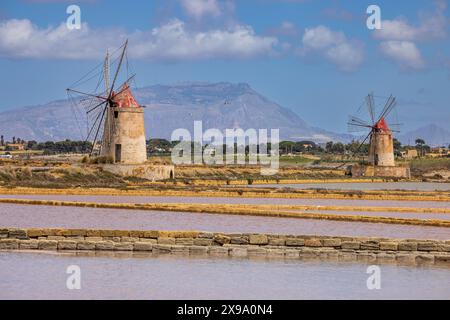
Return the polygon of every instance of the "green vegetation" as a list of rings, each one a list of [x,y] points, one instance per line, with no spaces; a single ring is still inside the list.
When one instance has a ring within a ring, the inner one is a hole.
[[[56,141],[58,142],[49,141],[41,143],[34,141],[28,141],[26,145],[26,150],[41,150],[45,155],[64,153],[87,153],[91,151],[92,146],[92,142],[81,141],[77,141],[66,140],[62,141]]]
[[[312,159],[301,156],[282,156],[284,155],[280,156],[280,165],[303,165],[312,163],[315,161],[319,161],[316,159]]]
[[[6,166],[7,167],[0,167],[0,185],[10,187],[26,187],[49,188],[87,187],[113,187],[120,188],[128,185],[127,179],[122,178],[108,172],[96,169],[88,168],[77,168],[73,167],[67,168],[55,168],[44,170],[34,170],[29,167],[22,167],[18,168]]]
[[[147,153],[151,155],[155,155],[156,154],[158,155],[169,154],[174,146],[178,143],[178,141],[174,142],[171,142],[165,139],[151,139],[146,141],[147,147]]]
[[[418,152],[419,156],[424,156],[425,154],[426,153],[430,151],[430,147],[427,145],[426,144],[424,140],[419,138],[415,140],[416,146],[416,148]]]
[[[311,141],[301,141],[297,142],[289,141],[284,141],[280,142],[279,147],[280,154],[284,154],[301,153],[305,152],[312,153],[318,153],[323,152],[323,149],[317,144]]]
[[[44,151],[42,150],[15,150],[13,151],[0,151],[0,155],[3,154],[17,156],[23,156],[30,155],[28,156],[35,155],[40,155],[44,154]]]
[[[105,156],[93,157],[84,156],[81,161],[82,163],[99,164],[112,164],[113,162],[113,158],[109,156]]]
[[[411,170],[420,171],[441,170],[450,170],[450,158],[417,158],[419,159],[414,159],[410,161],[410,164]]]

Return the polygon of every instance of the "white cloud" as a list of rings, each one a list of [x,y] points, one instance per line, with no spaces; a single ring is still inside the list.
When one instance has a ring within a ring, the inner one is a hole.
[[[181,0],[181,4],[188,15],[195,18],[195,19],[199,19],[207,15],[215,16],[216,17],[221,14],[221,10],[217,0]]]
[[[422,42],[443,39],[447,37],[447,32],[448,22],[445,13],[448,3],[444,0],[435,0],[434,3],[435,8],[434,12],[428,13],[419,13],[420,22],[416,25],[410,24],[407,19],[400,17],[393,20],[382,20],[382,29],[374,31],[374,38],[381,40],[380,49],[383,54],[400,65],[404,69],[410,68],[418,70],[424,68],[426,64],[417,43]]]
[[[120,43],[121,37],[119,33],[113,30],[107,31],[94,31],[89,28],[87,24],[83,24],[81,30],[69,30],[64,23],[56,27],[50,27],[41,29],[34,25],[28,19],[20,20],[13,19],[0,23],[0,56],[4,57],[23,58],[60,58],[64,59],[89,58],[93,58],[98,56],[101,50],[103,53],[107,43]]]
[[[400,18],[392,20],[386,20],[382,21],[382,29],[374,31],[374,37],[381,40],[388,40],[423,41],[444,38],[446,35],[447,21],[443,15],[437,15],[435,16],[426,18],[419,26],[412,26],[406,19]]]
[[[337,65],[342,69],[346,71],[352,71],[362,64],[364,58],[364,54],[362,49],[356,45],[353,45],[348,42],[346,42],[330,47],[325,53],[326,57],[331,61]]]
[[[413,41],[426,41],[445,38],[447,34],[448,21],[445,12],[447,5],[446,0],[435,0],[433,2],[435,7],[433,12],[425,13],[423,12],[419,14],[419,23],[415,25],[410,24],[405,18],[401,17],[391,20],[383,20],[382,22],[381,29],[374,32],[374,37],[381,40]]]
[[[415,40],[418,35],[418,30],[412,26],[405,20],[400,18],[395,20],[386,20],[382,21],[382,29],[374,31],[375,38],[385,40]]]
[[[295,24],[289,21],[282,21],[281,25],[271,28],[267,31],[267,34],[275,36],[287,36],[289,37],[298,36],[299,32],[299,31],[295,25]]]
[[[34,25],[28,19],[22,20],[8,20],[0,24],[0,57],[27,58],[86,59],[98,58],[102,57],[107,47],[111,48],[119,46],[128,37],[130,41],[130,55],[136,58],[154,60],[169,60],[173,61],[202,59],[207,58],[246,58],[261,55],[267,55],[272,53],[277,43],[277,38],[257,36],[251,27],[237,25],[231,28],[210,30],[202,32],[190,31],[183,21],[175,19],[162,26],[146,31],[137,31],[128,34],[120,29],[91,29],[87,24],[83,24],[81,30],[68,30],[64,23],[57,27],[40,28]]]
[[[306,29],[303,37],[303,43],[306,47],[314,49],[325,49],[338,44],[342,43],[346,41],[345,35],[341,32],[335,32],[324,26],[319,26],[315,28]]]
[[[318,26],[318,27],[306,29],[302,40],[303,45],[302,54],[318,53],[330,62],[336,65],[343,71],[353,71],[361,65],[364,59],[364,52],[361,44],[354,41],[350,41],[343,32],[334,31],[324,26]]]
[[[176,19],[161,27],[153,29],[149,41],[141,41],[135,48],[135,55],[145,58],[150,57],[173,60],[184,59],[191,59],[219,57],[235,57],[244,58],[272,53],[274,47],[277,43],[276,38],[270,37],[258,37],[250,26],[236,26],[231,29],[223,30],[212,30],[204,32],[189,32],[182,21]]]
[[[400,65],[400,66],[404,68],[421,69],[425,67],[425,63],[420,51],[414,43],[409,41],[388,41],[380,43],[380,49],[383,54]]]

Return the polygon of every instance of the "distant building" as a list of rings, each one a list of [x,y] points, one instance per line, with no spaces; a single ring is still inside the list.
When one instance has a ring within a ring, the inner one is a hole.
[[[417,158],[418,156],[418,151],[415,149],[408,149],[406,150],[401,152],[401,154],[402,158],[409,159]]]
[[[442,157],[446,157],[450,155],[450,150],[447,148],[443,147],[440,147],[436,148],[432,148],[429,153],[426,154],[427,157],[436,158]]]
[[[26,146],[25,144],[13,143],[9,143],[11,144],[7,144],[6,146],[9,150],[14,151],[21,151],[25,150]]]
[[[439,155],[440,156],[447,156],[449,154],[450,150],[448,148],[442,147],[438,147],[436,148],[432,148],[430,151],[430,153]]]

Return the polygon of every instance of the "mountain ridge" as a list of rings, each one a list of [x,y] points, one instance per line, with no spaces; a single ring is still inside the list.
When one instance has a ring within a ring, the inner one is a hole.
[[[293,140],[310,140],[323,143],[330,140],[339,141],[345,141],[349,139],[348,135],[342,135],[311,126],[290,109],[283,107],[257,92],[246,83],[239,83],[235,84],[227,82],[210,83],[206,82],[186,82],[170,85],[159,84],[135,89],[134,94],[139,103],[146,106],[145,121],[147,138],[162,138],[169,139],[174,129],[185,128],[193,132],[193,122],[197,120],[203,121],[203,131],[209,128],[228,129],[241,128],[245,130],[250,128],[261,129],[280,128],[280,139]],[[64,99],[58,99],[45,104],[15,108],[0,113],[0,122],[1,134],[7,137],[17,136],[23,139],[41,141],[71,139],[81,140],[86,136],[82,121],[76,121],[69,101]]]
[[[329,131],[310,125],[297,114],[291,110],[280,105],[259,93],[246,83],[211,82],[183,82],[170,85],[159,84],[138,88],[133,91],[137,100],[142,105],[146,106],[145,115],[145,122],[147,138],[161,138],[170,139],[171,133],[178,128],[188,129],[192,134],[194,121],[202,121],[204,131],[210,128],[216,128],[221,130],[240,128],[245,130],[250,128],[259,129],[280,129],[280,140],[309,140],[319,143],[324,143],[329,141],[342,142],[348,142],[358,138],[349,134],[342,134]],[[45,104],[20,107],[0,112],[0,134],[8,138],[15,136],[27,140],[45,141],[70,139],[75,140],[84,140],[86,135],[86,124],[79,119],[75,120],[74,113],[67,99],[58,99]],[[412,139],[422,138],[431,145],[440,145],[450,140],[449,132],[433,124],[427,131],[425,127],[402,134],[398,138],[404,145]]]
[[[416,139],[422,139],[429,145],[434,147],[443,146],[448,147],[450,144],[450,131],[443,128],[435,124],[429,124],[420,127],[409,131],[399,135],[398,139],[402,144],[407,145],[414,145]]]

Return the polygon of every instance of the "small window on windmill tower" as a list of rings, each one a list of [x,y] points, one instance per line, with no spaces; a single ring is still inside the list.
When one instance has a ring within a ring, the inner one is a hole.
[[[118,111],[114,111],[114,118],[116,118],[117,120],[119,112]]]

